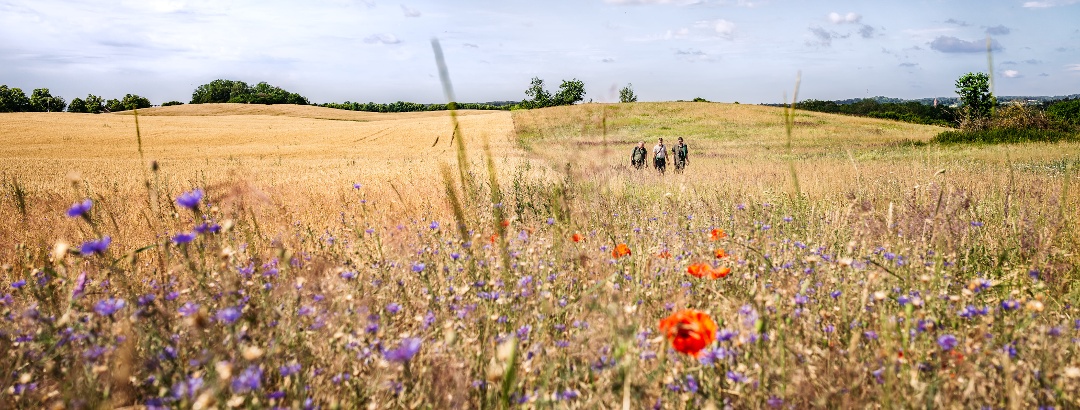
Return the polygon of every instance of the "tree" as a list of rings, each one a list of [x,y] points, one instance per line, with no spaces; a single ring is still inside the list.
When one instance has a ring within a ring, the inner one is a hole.
[[[10,88],[6,85],[0,85],[0,112],[25,112],[30,110],[30,101],[22,90],[21,88],[16,87]]]
[[[619,97],[621,103],[626,103],[637,102],[638,98],[632,89],[632,84],[628,84],[619,91]]]
[[[183,103],[181,102],[177,101],[173,100],[175,101],[170,101],[166,102],[161,105],[163,107],[179,105],[183,105]]]
[[[68,112],[75,113],[84,113],[88,112],[86,105],[83,99],[77,97],[73,99],[68,107]]]
[[[988,74],[981,73],[968,73],[960,77],[955,84],[956,88],[965,111],[965,115],[969,120],[989,118],[993,109],[996,104],[996,100],[990,90]]]
[[[86,110],[82,112],[98,114],[105,111],[105,101],[102,97],[91,94],[88,94],[87,98],[84,101],[85,109]]]
[[[52,96],[48,88],[41,88],[33,90],[30,100],[31,111],[40,112],[62,112],[66,106],[66,102],[62,97],[56,96]]]
[[[544,83],[542,79],[535,77],[531,81],[531,85],[525,92],[526,95],[533,98],[530,100],[523,101],[522,104],[526,108],[541,108],[551,106],[551,95],[543,87]]]
[[[245,83],[241,81],[219,79],[206,84],[201,85],[193,92],[191,104],[212,103],[241,102],[232,100],[239,99],[250,93],[250,87]]]
[[[126,94],[124,98],[120,102],[120,104],[123,108],[123,110],[128,110],[144,108],[148,108],[152,106],[149,100],[144,97],[132,94]]]
[[[583,82],[575,78],[568,81],[564,79],[553,99],[553,105],[571,105],[584,99],[585,92]]]
[[[114,99],[110,99],[105,102],[105,107],[107,111],[111,112],[115,112],[124,111],[125,109],[120,100]]]

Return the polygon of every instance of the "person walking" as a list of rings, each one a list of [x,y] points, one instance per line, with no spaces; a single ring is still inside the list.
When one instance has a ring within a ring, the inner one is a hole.
[[[672,154],[674,161],[676,173],[682,173],[687,164],[688,156],[688,146],[684,142],[683,138],[679,136],[678,143],[672,149]]]
[[[647,155],[647,150],[645,146],[645,141],[641,141],[639,145],[635,146],[631,156],[631,164],[634,168],[638,169],[642,169],[644,167]]]
[[[666,170],[666,147],[663,142],[663,138],[659,138],[658,144],[653,148],[654,158],[654,166],[660,174],[664,174]]]

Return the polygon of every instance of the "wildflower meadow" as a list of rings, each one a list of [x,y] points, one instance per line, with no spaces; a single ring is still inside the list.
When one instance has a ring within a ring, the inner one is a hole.
[[[1080,146],[1070,142],[964,146],[927,143],[939,128],[880,120],[731,104],[686,102],[582,105],[462,116],[453,122],[437,114],[356,122],[322,120],[299,111],[268,117],[168,115],[169,107],[106,115],[70,114],[72,126],[61,131],[38,114],[0,114],[5,125],[37,136],[21,148],[1,148],[4,190],[0,202],[0,408],[369,408],[462,409],[545,408],[699,409],[740,408],[1080,408],[1080,302],[1076,172]],[[638,140],[685,136],[691,157],[686,173],[664,175],[632,168],[626,158]],[[359,151],[333,151],[361,138]]]

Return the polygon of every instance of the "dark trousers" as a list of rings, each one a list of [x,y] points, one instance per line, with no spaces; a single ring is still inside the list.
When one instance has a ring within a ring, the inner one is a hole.
[[[664,158],[654,158],[654,166],[659,172],[664,173],[666,170],[666,159]]]

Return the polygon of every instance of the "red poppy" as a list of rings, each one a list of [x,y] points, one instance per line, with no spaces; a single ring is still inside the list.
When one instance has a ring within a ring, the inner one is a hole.
[[[611,255],[615,258],[620,258],[626,256],[631,256],[631,251],[628,246],[624,243],[619,243],[613,250]]]
[[[501,220],[501,225],[504,227],[508,227],[510,225],[510,221],[505,219],[502,222]]]
[[[687,271],[691,275],[700,278],[705,276],[711,269],[710,265],[703,263],[695,263],[688,266]]]
[[[726,233],[721,229],[717,228],[714,228],[710,233],[710,240],[715,241],[716,241],[722,238],[726,237]]]
[[[664,250],[660,252],[657,255],[658,258],[665,259],[671,258],[672,255],[671,254],[668,250]]]
[[[581,234],[577,233],[575,233],[571,236],[571,240],[574,242],[581,242],[584,238]]]
[[[685,309],[659,321],[659,330],[665,334],[675,350],[692,356],[697,357],[703,349],[714,342],[718,327],[714,320],[705,312],[689,309]]]
[[[730,273],[731,269],[728,267],[719,267],[721,268],[711,269],[708,272],[711,279],[719,279],[725,277]]]
[[[493,246],[495,244],[498,237],[498,234],[492,234],[490,237],[490,242]]]
[[[715,257],[718,259],[724,258],[724,257],[728,256],[725,250],[721,248],[717,248],[714,252]]]

